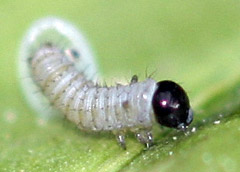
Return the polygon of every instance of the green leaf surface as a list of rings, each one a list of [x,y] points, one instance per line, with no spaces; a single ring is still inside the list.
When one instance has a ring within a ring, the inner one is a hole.
[[[238,161],[240,157],[239,143],[240,139],[240,49],[240,1],[231,0],[227,1],[223,0],[215,1],[208,0],[196,1],[187,0],[161,1],[154,0],[110,1],[95,0],[81,1],[72,0],[66,1],[29,1],[14,0],[16,1],[3,1],[0,5],[0,171],[104,171],[108,172],[121,171],[214,171],[237,171],[240,167]],[[95,53],[104,79],[110,84],[120,81],[127,82],[133,74],[138,74],[143,81],[146,71],[150,73],[156,71],[153,77],[157,80],[170,79],[180,83],[188,92],[195,114],[195,118],[188,132],[184,133],[171,129],[154,127],[155,144],[151,149],[147,150],[130,134],[127,139],[127,151],[122,150],[117,144],[114,137],[111,133],[85,133],[79,130],[72,124],[59,116],[47,121],[38,117],[26,102],[20,88],[17,70],[18,52],[21,40],[24,34],[33,21],[51,15],[58,16],[71,21],[85,33]]]

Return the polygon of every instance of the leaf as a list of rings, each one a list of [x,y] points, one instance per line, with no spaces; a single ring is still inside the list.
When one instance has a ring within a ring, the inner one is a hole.
[[[240,37],[239,33],[240,19],[240,4],[236,1],[212,1],[208,0],[198,1],[155,1],[114,1],[102,2],[95,0],[81,2],[71,0],[54,2],[44,0],[24,3],[22,1],[2,2],[0,6],[0,30],[1,36],[0,43],[1,47],[0,70],[0,91],[0,167],[1,171],[157,171],[226,171],[237,171],[240,167],[238,160],[240,156],[239,142],[240,78],[240,53],[239,49]],[[148,151],[130,135],[127,139],[127,151],[122,150],[117,144],[113,135],[109,133],[91,134],[76,129],[74,125],[59,117],[49,121],[39,119],[26,103],[20,89],[16,70],[17,53],[21,38],[26,30],[34,20],[50,14],[61,16],[74,22],[85,32],[96,53],[104,78],[109,84],[119,80],[112,78],[117,78],[126,82],[126,78],[130,79],[132,74],[138,74],[143,81],[146,69],[149,73],[156,70],[154,78],[158,80],[171,79],[180,83],[188,92],[195,114],[195,120],[186,134],[170,129],[160,129],[158,125],[154,126],[155,145]]]

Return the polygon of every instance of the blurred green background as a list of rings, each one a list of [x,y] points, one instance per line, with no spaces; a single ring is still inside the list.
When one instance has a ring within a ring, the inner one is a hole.
[[[93,0],[83,1],[73,0],[65,1],[29,0],[24,2],[19,0],[11,1],[5,0],[0,3],[0,171],[132,171],[238,171],[240,155],[240,121],[239,117],[240,99],[240,1],[232,0],[221,0],[217,1],[209,0],[196,1],[186,0],[163,1],[151,0],[113,1]],[[195,120],[186,134],[169,129],[160,129],[155,125],[154,133],[156,145],[147,150],[130,135],[127,139],[127,151],[123,151],[117,144],[114,137],[110,134],[90,134],[79,131],[74,126],[60,117],[47,121],[38,118],[25,101],[20,88],[17,70],[18,50],[23,36],[33,21],[50,15],[61,17],[72,22],[84,32],[96,56],[103,77],[109,84],[113,84],[119,80],[125,82],[129,80],[133,74],[138,74],[142,81],[145,77],[145,70],[149,73],[156,71],[153,77],[157,80],[170,79],[180,83],[188,93],[195,112]]]

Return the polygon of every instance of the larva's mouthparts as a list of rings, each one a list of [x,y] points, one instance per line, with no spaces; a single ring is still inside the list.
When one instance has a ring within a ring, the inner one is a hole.
[[[192,122],[193,118],[193,113],[190,107],[190,105],[188,97],[186,93],[181,86],[172,81],[162,81],[157,83],[157,88],[155,92],[152,100],[152,104],[155,116],[158,123],[165,126],[182,130],[184,129]]]

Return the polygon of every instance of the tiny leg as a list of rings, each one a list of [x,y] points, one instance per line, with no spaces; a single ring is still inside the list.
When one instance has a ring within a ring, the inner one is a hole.
[[[146,131],[142,130],[143,131],[136,132],[136,134],[135,134],[138,141],[143,144],[148,148],[150,148],[153,144],[153,137],[151,132],[150,131]]]
[[[133,75],[131,79],[131,84],[139,82],[138,81],[138,76],[137,75]]]
[[[120,146],[125,150],[126,150],[125,136],[121,133],[117,134],[116,133],[116,138]]]

